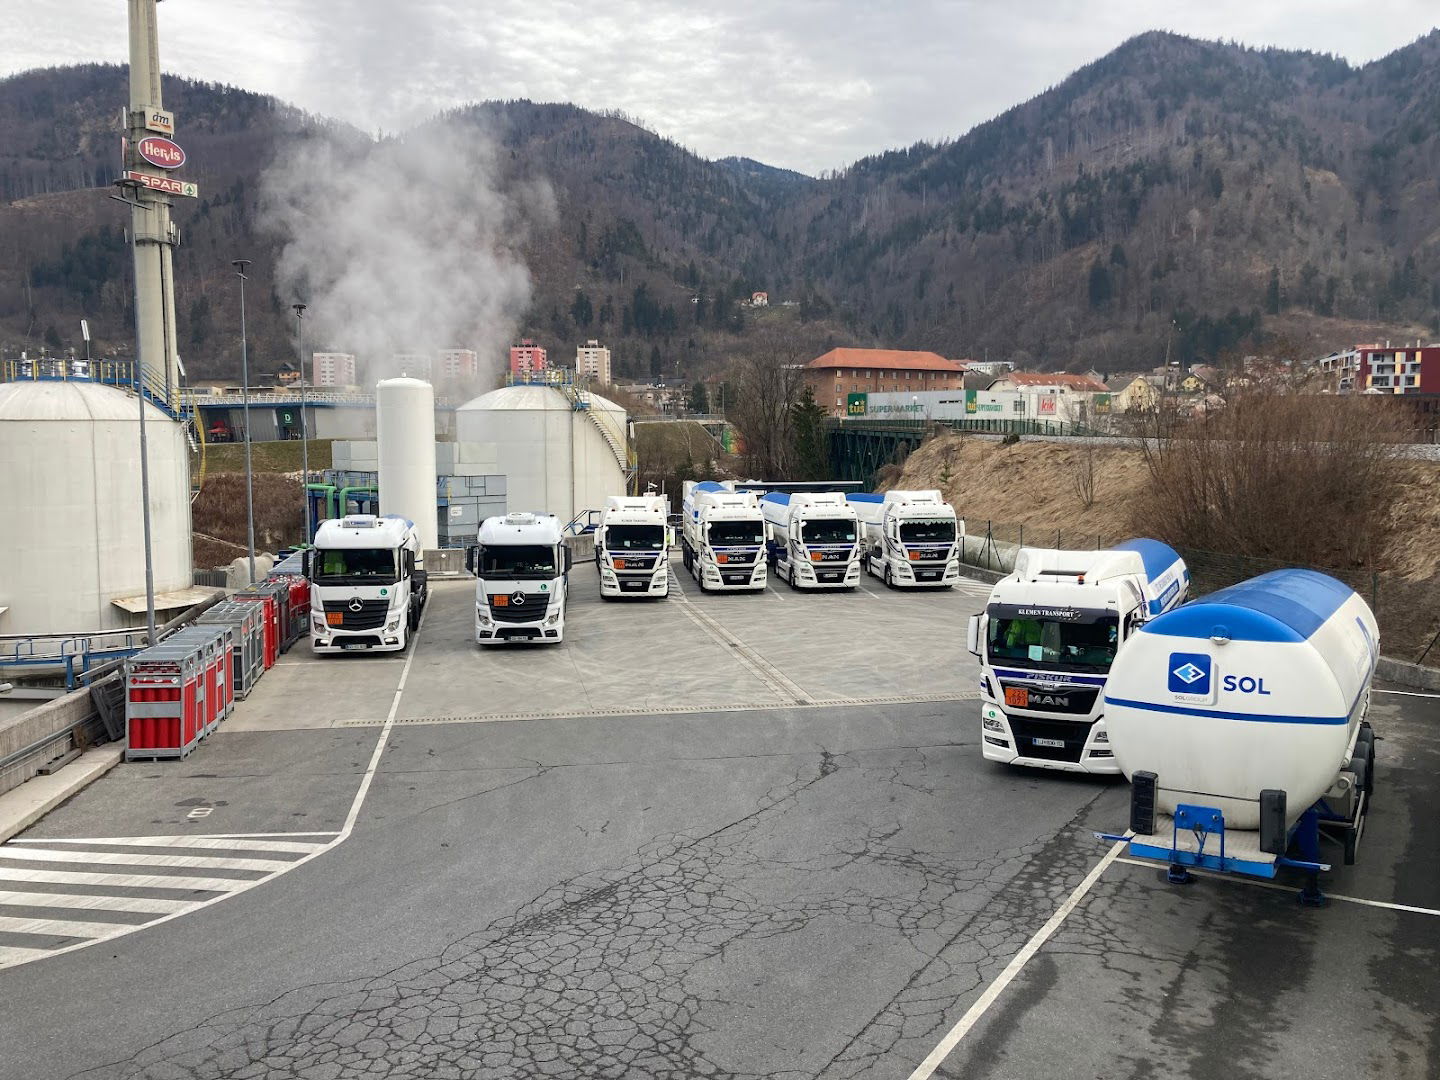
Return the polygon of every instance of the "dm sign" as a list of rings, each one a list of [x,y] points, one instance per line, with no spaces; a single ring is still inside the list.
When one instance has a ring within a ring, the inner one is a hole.
[[[867,393],[851,393],[847,395],[846,416],[863,416],[867,414]]]
[[[184,150],[175,142],[162,136],[148,136],[138,141],[137,148],[138,155],[149,163],[159,168],[170,169],[178,168],[184,164],[186,157]]]

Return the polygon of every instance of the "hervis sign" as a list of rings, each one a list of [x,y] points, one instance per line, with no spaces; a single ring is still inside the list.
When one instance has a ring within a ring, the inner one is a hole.
[[[137,148],[138,155],[152,165],[165,169],[173,169],[181,167],[187,158],[184,150],[172,140],[161,136],[148,136],[138,141]]]

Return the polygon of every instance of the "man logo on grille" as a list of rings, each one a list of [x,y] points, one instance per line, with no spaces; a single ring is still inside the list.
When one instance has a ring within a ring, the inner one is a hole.
[[[358,613],[362,611],[364,606],[363,600],[358,597],[352,597],[348,603],[348,608],[351,612]]]

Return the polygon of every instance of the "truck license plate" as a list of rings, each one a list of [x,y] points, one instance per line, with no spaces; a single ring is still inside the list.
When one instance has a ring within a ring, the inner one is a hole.
[[[355,651],[364,650],[368,647],[364,644],[354,643],[347,643],[342,645],[342,649],[348,651]]]
[[[1031,741],[1035,746],[1060,749],[1063,749],[1066,745],[1063,739],[1035,737]]]
[[[1004,690],[1004,696],[1005,704],[1014,707],[1028,707],[1028,692],[1027,688],[1007,687]]]

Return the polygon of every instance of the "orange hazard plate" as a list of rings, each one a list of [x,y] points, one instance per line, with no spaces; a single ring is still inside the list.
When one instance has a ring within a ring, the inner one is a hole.
[[[1004,700],[1007,705],[1015,707],[1024,707],[1028,706],[1028,690],[1024,688],[1006,687],[1004,690]]]
[[[326,616],[327,625],[334,626],[339,626],[343,624],[343,612],[328,612]]]
[[[624,559],[613,559],[613,565],[615,569],[624,569],[626,564]]]
[[[724,563],[728,562],[729,555],[725,554],[717,554],[716,559],[717,563]]]
[[[495,595],[491,597],[491,601],[494,607],[508,607],[509,599],[508,595]]]

